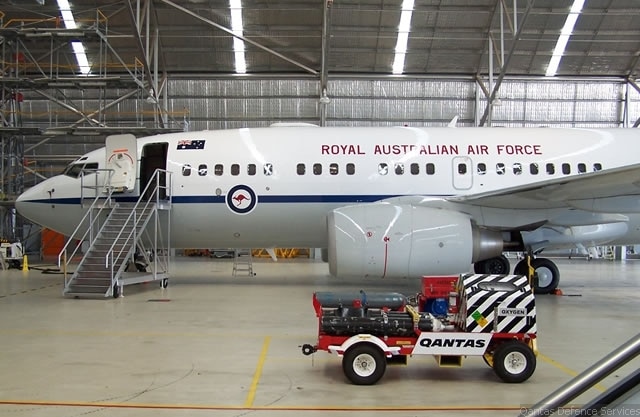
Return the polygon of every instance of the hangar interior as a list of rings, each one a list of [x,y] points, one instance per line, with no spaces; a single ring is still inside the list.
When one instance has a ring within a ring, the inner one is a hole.
[[[626,128],[640,126],[640,10],[635,0],[328,0],[313,1],[215,0],[0,0],[0,35],[2,62],[0,113],[2,219],[0,237],[9,241],[32,239],[27,250],[37,254],[43,242],[34,226],[17,216],[13,204],[20,192],[55,174],[84,153],[103,146],[107,135],[130,132],[139,137],[157,133],[268,126],[278,122],[303,122],[326,126],[446,126],[456,117],[456,126]],[[459,389],[476,390],[488,378],[473,365],[455,376],[433,369],[427,383],[437,385],[438,403],[419,401],[424,375],[416,370],[392,374],[400,388],[388,393],[389,383],[369,392],[346,390],[331,358],[314,366],[294,360],[291,347],[313,336],[315,324],[309,298],[314,288],[361,287],[361,281],[336,284],[309,262],[301,271],[286,263],[281,272],[265,262],[256,268],[266,294],[275,299],[290,291],[297,300],[285,308],[297,311],[283,321],[267,320],[260,335],[229,322],[254,323],[252,313],[232,317],[233,299],[262,309],[261,314],[281,318],[281,308],[264,302],[250,279],[231,280],[231,264],[223,261],[212,266],[198,259],[195,272],[186,272],[186,285],[170,289],[157,299],[140,288],[107,306],[79,304],[66,308],[59,296],[60,284],[39,276],[22,280],[17,271],[4,271],[2,316],[8,321],[2,332],[11,340],[0,362],[12,376],[23,372],[25,384],[4,380],[0,407],[19,415],[75,415],[87,412],[127,415],[130,411],[198,415],[215,410],[232,416],[249,410],[266,416],[289,412],[349,414],[413,415],[426,411],[438,415],[514,415],[523,404],[530,404],[636,332],[638,279],[630,265],[597,265],[591,268],[575,259],[566,262],[571,271],[567,287],[577,298],[542,299],[540,323],[547,328],[540,373],[531,390],[490,386],[460,402]],[[260,373],[249,364],[236,370],[224,359],[236,355],[267,363],[265,389],[257,390]],[[58,359],[56,370],[70,374],[65,382],[48,393],[50,381],[36,370],[49,367],[46,353]],[[185,364],[182,359],[201,355],[224,338],[243,348],[233,355],[218,344],[210,357]],[[35,367],[11,368],[25,348]],[[93,384],[92,374],[100,377],[113,390]],[[145,328],[158,314],[163,320],[161,327]],[[171,299],[196,300],[187,306],[166,302]],[[65,327],[84,315],[89,319],[75,328]],[[112,370],[130,377],[131,387],[115,376]],[[69,366],[88,363],[88,370],[68,371]],[[152,370],[156,364],[167,360],[168,368]],[[401,283],[399,290],[413,291],[411,284]],[[211,290],[205,277],[219,280]],[[586,324],[582,317],[592,317],[593,308],[600,312]],[[592,335],[594,328],[608,330],[600,336]],[[52,336],[55,340],[53,352],[46,352]],[[221,328],[214,316],[228,320]],[[146,346],[163,346],[150,354]],[[323,393],[336,399],[329,406]],[[271,344],[271,357],[261,353]],[[296,369],[277,372],[293,363]],[[134,323],[124,317],[139,314]],[[88,353],[92,346],[100,359]],[[611,387],[617,375],[604,384]],[[139,391],[134,384],[150,386]]]

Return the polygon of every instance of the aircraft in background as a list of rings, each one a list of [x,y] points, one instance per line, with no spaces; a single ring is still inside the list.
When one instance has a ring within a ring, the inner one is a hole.
[[[136,199],[157,168],[172,171],[170,223],[171,246],[178,248],[211,247],[249,248],[294,247],[325,248],[331,275],[379,277],[387,279],[468,272],[472,263],[479,273],[508,273],[510,267],[503,251],[523,251],[534,255],[547,248],[640,243],[640,131],[633,129],[340,127],[292,126],[176,133],[139,138],[128,135],[108,136],[105,147],[87,154],[70,164],[62,175],[55,176],[27,190],[16,201],[17,212],[32,221],[69,236],[86,210],[80,203],[80,174],[104,183],[103,174],[91,170],[109,168],[121,185],[115,199]],[[537,257],[531,262],[538,275],[537,292],[553,292],[559,281],[559,269],[548,259]],[[524,275],[528,269],[525,261],[520,261],[513,272]]]

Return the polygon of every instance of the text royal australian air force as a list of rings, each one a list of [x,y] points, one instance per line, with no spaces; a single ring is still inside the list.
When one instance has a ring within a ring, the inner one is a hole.
[[[403,155],[407,154],[428,155],[542,155],[542,146],[538,144],[499,144],[495,145],[475,144],[464,145],[454,144],[429,144],[425,145],[405,144],[373,144],[369,145],[353,144],[322,144],[321,149],[321,155]]]

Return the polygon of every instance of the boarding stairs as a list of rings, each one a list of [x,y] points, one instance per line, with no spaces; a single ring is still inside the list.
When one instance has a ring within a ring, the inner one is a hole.
[[[123,294],[123,286],[136,283],[159,280],[163,289],[167,286],[169,274],[169,211],[171,207],[169,188],[165,183],[164,178],[171,178],[168,172],[158,169],[136,202],[117,201],[126,196],[107,186],[95,197],[86,214],[61,252],[59,258],[59,265],[63,265],[65,280],[63,295],[74,297],[117,297]],[[82,242],[87,242],[88,248],[72,274],[67,274],[68,267],[79,252]],[[76,246],[69,254],[74,242]],[[163,176],[163,181],[158,180]]]
[[[237,276],[254,276],[252,261],[252,249],[235,249],[234,254],[234,260],[232,273],[234,277]]]

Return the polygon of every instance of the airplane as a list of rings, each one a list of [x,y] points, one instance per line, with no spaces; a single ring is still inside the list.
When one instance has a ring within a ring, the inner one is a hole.
[[[551,293],[558,285],[560,274],[555,263],[538,255],[547,248],[640,243],[640,131],[635,129],[541,128],[512,128],[324,127],[294,123],[268,127],[163,134],[135,139],[133,135],[107,136],[105,147],[90,152],[70,164],[63,172],[26,190],[16,201],[17,211],[27,219],[69,236],[86,210],[80,203],[80,172],[85,178],[104,176],[94,169],[111,169],[122,184],[114,195],[116,200],[137,198],[156,169],[171,171],[171,244],[173,248],[212,247],[247,248],[299,247],[322,248],[331,275],[392,279],[455,274],[474,270],[479,273],[509,273],[510,266],[504,252],[522,251],[535,256],[530,263],[537,275],[536,292]],[[526,274],[529,268],[525,260],[517,264],[513,273]]]

